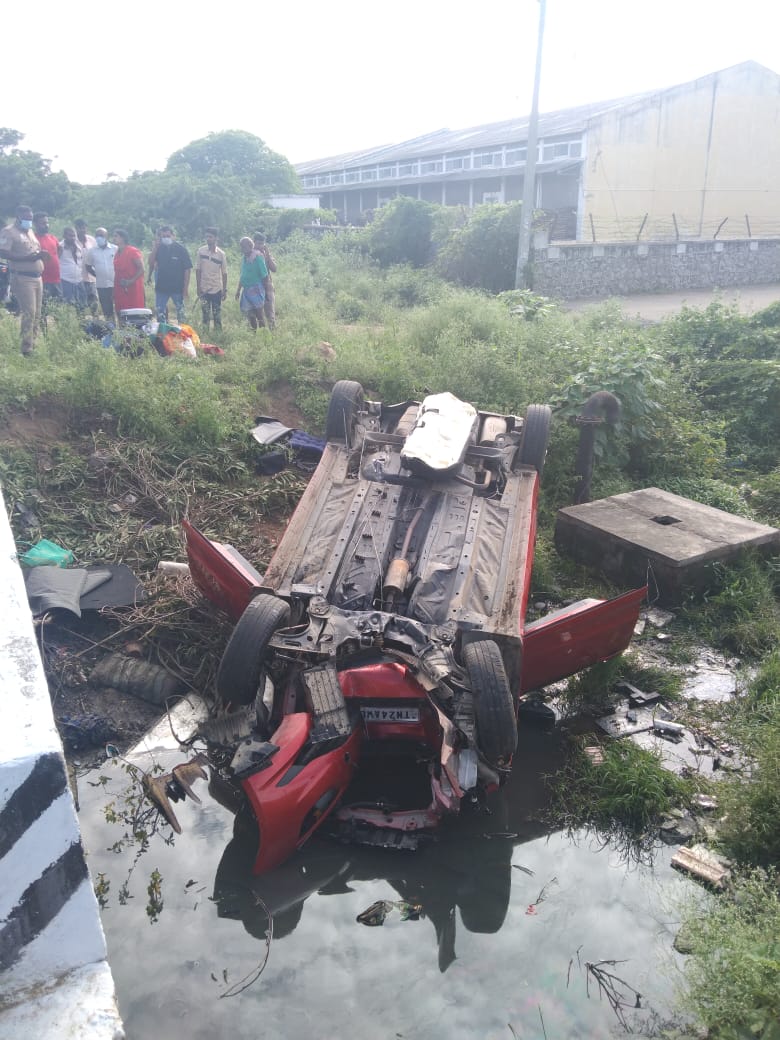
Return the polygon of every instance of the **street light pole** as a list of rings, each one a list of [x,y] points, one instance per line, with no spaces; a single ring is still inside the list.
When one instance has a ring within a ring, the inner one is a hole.
[[[532,104],[528,128],[526,163],[524,173],[523,197],[515,281],[515,289],[530,288],[528,267],[531,241],[532,222],[536,199],[536,168],[538,144],[538,107],[546,7],[546,0],[539,0],[538,38]]]

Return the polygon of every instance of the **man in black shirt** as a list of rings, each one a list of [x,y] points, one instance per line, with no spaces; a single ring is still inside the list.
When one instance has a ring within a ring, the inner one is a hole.
[[[192,263],[187,249],[174,238],[173,228],[164,225],[160,231],[160,238],[153,265],[149,272],[148,282],[152,281],[153,273],[156,269],[155,294],[155,303],[158,321],[167,321],[168,300],[172,300],[175,306],[177,321],[181,324],[184,320],[184,300],[187,296],[188,292]]]

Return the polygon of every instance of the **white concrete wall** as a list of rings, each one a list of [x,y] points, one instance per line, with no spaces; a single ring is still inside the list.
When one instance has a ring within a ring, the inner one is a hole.
[[[61,743],[54,722],[48,690],[4,502],[0,494],[0,665],[0,703],[3,709],[0,730],[0,1040],[30,1036],[42,1040],[78,1037],[87,1040],[118,1040],[124,1035],[117,1008],[99,914],[81,843],[77,817],[68,784]]]

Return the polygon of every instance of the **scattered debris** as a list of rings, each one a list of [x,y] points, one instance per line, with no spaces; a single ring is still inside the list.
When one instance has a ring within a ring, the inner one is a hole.
[[[629,696],[629,701],[632,707],[642,707],[657,702],[661,696],[656,692],[646,692],[641,690],[626,680],[622,680],[616,683],[616,686],[627,691]]]
[[[659,709],[663,709],[663,705],[659,704],[654,708],[637,708],[633,715],[633,722],[628,719],[629,703],[626,699],[613,714],[596,719],[596,725],[609,735],[616,738],[633,734],[652,729]]]
[[[736,671],[738,663],[721,655],[710,649],[700,651],[695,662],[687,668],[682,692],[683,696],[706,702],[721,702],[729,700],[735,693],[737,688],[737,678]]]
[[[170,561],[160,561],[157,566],[158,572],[162,574],[180,577],[184,577],[188,576],[190,572],[188,563],[184,562]]]
[[[694,795],[692,800],[695,807],[702,811],[706,812],[715,811],[718,807],[718,801],[713,797],[700,792]]]
[[[671,863],[672,867],[689,874],[698,880],[705,882],[717,889],[722,889],[730,876],[730,865],[727,860],[713,852],[703,845],[696,845],[689,847],[685,846],[679,849],[672,858]]]
[[[180,697],[184,691],[184,683],[161,666],[135,658],[129,658],[122,654],[109,654],[94,667],[90,677],[91,684],[116,689],[124,693],[128,693],[159,706],[164,706],[172,699]]]
[[[73,715],[62,714],[58,716],[57,721],[63,743],[68,750],[76,751],[86,748],[100,746],[116,737],[116,729],[111,720],[95,714]]]
[[[415,921],[425,916],[423,905],[402,900],[393,901],[377,900],[356,917],[357,922],[370,927],[375,927],[383,925],[387,917],[394,909],[399,909],[401,921],[411,920]]]
[[[547,726],[554,726],[557,719],[556,712],[544,700],[540,694],[534,692],[521,696],[518,700],[518,715],[526,721]]]
[[[685,727],[677,723],[663,719],[656,718],[653,722],[653,732],[669,740],[676,742],[681,741],[685,733]]]
[[[20,562],[28,567],[36,567],[44,565],[52,565],[63,568],[67,567],[75,562],[74,554],[70,551],[47,539],[42,539],[34,545],[20,557]]]
[[[658,628],[662,627],[674,619],[675,615],[670,612],[662,610],[656,607],[651,607],[646,610],[644,615],[646,620]]]
[[[593,765],[601,765],[604,761],[604,753],[603,748],[599,745],[584,747],[583,752],[590,760]]]
[[[699,824],[691,814],[678,810],[673,810],[662,818],[659,828],[659,835],[664,844],[681,844],[688,841],[696,836],[700,830]]]

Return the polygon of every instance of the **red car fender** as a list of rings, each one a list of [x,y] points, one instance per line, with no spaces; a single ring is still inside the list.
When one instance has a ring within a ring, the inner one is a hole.
[[[316,758],[298,770],[294,762],[307,741],[313,720],[309,713],[294,713],[286,716],[270,740],[280,748],[273,758],[270,766],[246,778],[242,783],[258,825],[259,835],[258,852],[253,868],[253,875],[263,873],[280,865],[307,839],[337,805],[353,775],[362,737],[360,728],[356,729],[342,745]]]

